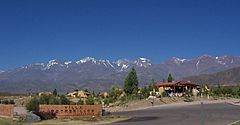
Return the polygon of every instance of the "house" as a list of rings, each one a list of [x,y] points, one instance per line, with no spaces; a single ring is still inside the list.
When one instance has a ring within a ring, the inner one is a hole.
[[[86,98],[92,94],[88,92],[87,92],[80,90],[82,91],[75,91],[67,94],[67,96],[74,97]]]
[[[159,90],[159,93],[162,97],[164,92],[167,96],[173,97],[171,96],[175,96],[192,95],[197,95],[198,91],[197,89],[198,85],[190,82],[182,81],[179,81],[175,82],[161,82],[156,84],[156,86],[157,86]]]

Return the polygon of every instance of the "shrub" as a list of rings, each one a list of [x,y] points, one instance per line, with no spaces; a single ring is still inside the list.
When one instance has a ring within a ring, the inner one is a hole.
[[[84,102],[81,98],[77,103],[77,105],[84,105]]]
[[[67,96],[61,95],[60,98],[60,104],[63,105],[69,105],[70,103],[70,101],[65,97]]]
[[[113,103],[113,99],[110,97],[106,98],[103,100],[103,101],[105,105],[110,105],[108,104]]]
[[[27,110],[30,111],[34,111],[34,112],[38,111],[39,104],[39,100],[35,97],[31,99],[26,105]]]
[[[93,97],[88,97],[86,100],[86,104],[89,105],[94,105],[94,101],[95,102]]]

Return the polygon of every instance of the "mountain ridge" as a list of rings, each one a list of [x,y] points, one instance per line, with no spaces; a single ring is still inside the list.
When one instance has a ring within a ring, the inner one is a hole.
[[[143,57],[132,60],[125,59],[121,59],[114,61],[110,61],[106,59],[96,59],[92,57],[87,57],[80,59],[76,61],[64,61],[56,59],[50,60],[44,63],[35,63],[4,71],[5,72],[0,72],[0,91],[7,91],[26,92],[27,90],[38,91],[49,91],[55,88],[62,92],[65,92],[73,90],[77,88],[80,89],[87,89],[100,91],[107,90],[112,84],[117,83],[123,85],[126,76],[132,67],[134,67],[138,74],[140,86],[144,85],[149,84],[152,79],[159,81],[161,81],[166,78],[170,72],[176,80],[186,77],[195,75],[215,73],[221,71],[237,67],[240,67],[240,56],[223,56],[215,57],[207,55],[203,55],[192,59],[185,59],[174,57],[171,58],[158,64],[154,63],[149,59]],[[21,86],[21,88],[17,87]]]
[[[203,74],[196,76],[192,76],[184,78],[183,79],[183,80],[190,81],[196,83],[207,84],[213,86],[220,86],[218,85],[227,86],[236,85],[240,85],[240,67],[235,67],[237,68],[233,68],[226,70],[211,74]]]

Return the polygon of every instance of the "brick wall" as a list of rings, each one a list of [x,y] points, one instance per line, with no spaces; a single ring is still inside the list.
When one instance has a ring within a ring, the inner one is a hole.
[[[102,106],[100,105],[40,105],[39,108],[39,113],[44,115],[45,114],[53,114],[56,116],[54,117],[61,118],[78,117],[88,116],[86,117],[93,116],[101,116],[102,114]]]
[[[0,116],[8,117],[12,117],[13,116],[14,106],[12,105],[1,105],[0,103]]]

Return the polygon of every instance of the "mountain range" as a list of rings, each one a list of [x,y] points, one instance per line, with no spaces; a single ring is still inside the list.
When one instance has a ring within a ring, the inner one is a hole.
[[[43,63],[36,63],[23,66],[17,68],[4,71],[0,70],[0,92],[21,92],[25,93],[28,92],[51,91],[56,88],[61,92],[66,92],[71,91],[75,89],[86,89],[98,91],[108,90],[113,84],[117,83],[123,86],[125,77],[133,66],[136,70],[139,78],[140,86],[144,85],[149,84],[152,79],[157,81],[161,81],[166,78],[170,72],[176,80],[179,80],[190,76],[194,76],[202,74],[209,74],[219,72],[233,68],[240,67],[240,56],[222,56],[218,57],[206,55],[202,55],[202,56],[191,59],[183,59],[174,57],[160,63],[152,63],[150,59],[144,58],[140,58],[133,60],[123,59],[115,61],[112,61],[100,59],[100,60],[90,57],[86,57],[76,61],[64,61],[56,59]]]
[[[225,86],[231,86],[238,85],[239,87],[240,83],[240,67],[236,67],[238,68],[234,68],[226,70],[211,74],[203,74],[196,76],[192,76],[184,78],[182,79],[184,80],[188,80],[195,83],[200,84],[207,84],[213,86],[220,86],[218,85]]]

